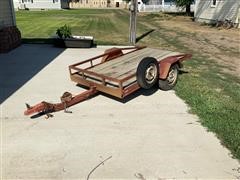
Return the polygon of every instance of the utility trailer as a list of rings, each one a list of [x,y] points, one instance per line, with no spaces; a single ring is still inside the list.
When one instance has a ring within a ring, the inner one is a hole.
[[[74,96],[68,92],[64,93],[61,98],[61,103],[52,104],[44,101],[34,106],[27,105],[27,109],[23,114],[28,115],[38,113],[50,115],[49,113],[59,111],[64,109],[66,113],[66,108],[85,100],[99,92],[102,92],[118,98],[122,99],[141,88],[148,89],[157,84],[161,90],[170,90],[176,85],[179,71],[182,66],[182,61],[191,58],[191,54],[182,54],[182,53],[144,47],[132,47],[128,48],[113,48],[106,50],[103,54],[75,64],[70,65],[69,68],[70,77],[72,81],[89,89],[78,95]]]

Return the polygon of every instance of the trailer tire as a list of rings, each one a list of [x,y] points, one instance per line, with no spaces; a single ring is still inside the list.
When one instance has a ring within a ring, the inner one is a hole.
[[[142,59],[137,68],[137,74],[136,72],[137,81],[140,87],[146,89],[148,89],[152,87],[157,82],[159,74],[159,65],[156,59],[152,57],[147,57]]]
[[[161,90],[166,91],[170,90],[174,88],[177,82],[179,73],[179,68],[178,64],[175,64],[170,67],[170,68],[166,79],[159,79],[158,81],[158,85]]]

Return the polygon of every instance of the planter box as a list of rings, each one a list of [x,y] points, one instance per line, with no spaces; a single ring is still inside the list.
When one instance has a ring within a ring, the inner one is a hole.
[[[72,38],[68,38],[64,40],[65,46],[65,47],[72,48],[89,48],[93,46],[93,37],[91,36],[73,36]]]
[[[54,44],[56,47],[65,48],[65,44],[63,39],[57,38],[54,39]]]

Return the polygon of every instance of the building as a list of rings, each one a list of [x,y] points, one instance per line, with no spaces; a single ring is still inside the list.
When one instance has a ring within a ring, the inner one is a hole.
[[[71,9],[72,8],[106,8],[111,6],[109,5],[111,5],[109,0],[71,0],[69,5]]]
[[[16,26],[15,15],[13,7],[13,1],[11,0],[0,0],[0,53],[7,52],[12,49],[20,45],[21,43],[21,36],[20,32],[17,28]]]
[[[70,8],[126,8],[126,2],[122,0],[71,0],[69,4]]]
[[[140,11],[147,12],[161,12],[159,11],[166,12],[185,12],[185,8],[179,7],[176,6],[175,1],[176,0],[149,0],[141,9]],[[195,11],[194,10],[195,3],[194,5],[194,2],[191,6],[191,12]]]
[[[234,23],[238,24],[238,28],[239,26],[240,12],[240,1],[238,0],[196,0],[195,14],[194,16],[196,21],[200,22],[204,22],[212,24],[218,23],[216,22],[221,21],[229,20],[233,22]]]
[[[69,7],[69,0],[14,0],[14,8],[17,9],[68,9]]]

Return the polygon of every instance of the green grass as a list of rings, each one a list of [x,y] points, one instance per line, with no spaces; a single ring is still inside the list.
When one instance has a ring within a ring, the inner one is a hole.
[[[185,65],[191,67],[190,73],[184,75],[180,78],[179,82],[176,87],[176,91],[177,95],[186,101],[191,107],[191,112],[197,114],[201,119],[202,124],[207,127],[211,131],[215,132],[220,139],[221,139],[223,144],[228,147],[237,158],[240,159],[240,109],[239,111],[240,103],[240,80],[236,77],[221,72],[221,67],[215,64],[207,62],[205,58],[201,57],[195,57]],[[199,62],[206,62],[205,66],[198,66]],[[207,64],[208,68],[204,68]],[[200,69],[203,68],[204,70]]]
[[[91,9],[83,9],[81,10],[65,10],[59,11],[55,10],[51,11],[20,11],[16,12],[16,16],[17,24],[22,33],[23,38],[50,38],[54,36],[57,28],[65,24],[69,25],[72,29],[72,34],[79,35],[87,35],[94,36],[97,42],[101,44],[110,44],[115,38],[115,43],[112,44],[126,44],[128,41],[128,28],[126,12],[124,12],[124,16],[116,11],[112,10],[103,10],[99,11]]]
[[[205,56],[197,51],[199,50],[188,46],[181,40],[181,36],[191,39],[197,38],[196,33],[187,33],[177,29],[162,27],[157,22],[160,20],[168,20],[175,17],[168,14],[155,14],[153,13],[138,17],[137,34],[139,36],[152,29],[156,30],[138,42],[139,45],[146,45],[152,47],[157,47],[195,54],[191,60],[184,63],[188,72],[181,75],[178,83],[175,89],[178,96],[182,98],[191,108],[191,112],[197,114],[200,118],[201,123],[209,130],[215,132],[218,137],[224,145],[230,149],[232,153],[236,158],[240,159],[240,79],[232,75],[224,73],[222,70],[230,67],[220,66],[210,58],[216,54]],[[20,11],[16,12],[17,24],[21,31],[23,38],[48,38],[54,36],[57,28],[67,23],[72,29],[73,34],[80,35],[92,35],[97,40],[97,44],[128,45],[129,17],[128,11],[124,10],[105,10],[83,9],[81,10],[47,11]],[[229,55],[239,56],[239,51],[231,49]],[[217,47],[221,50],[225,47]]]

